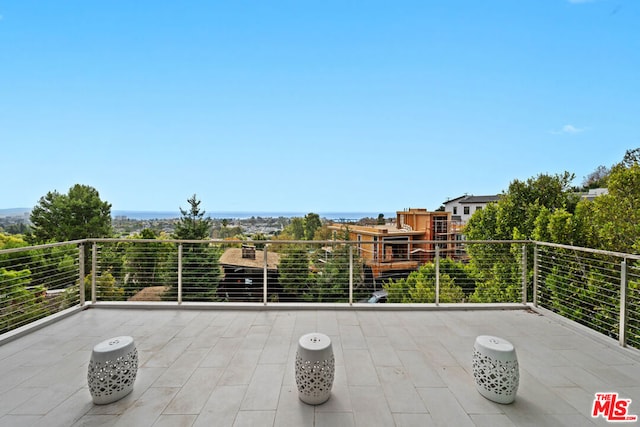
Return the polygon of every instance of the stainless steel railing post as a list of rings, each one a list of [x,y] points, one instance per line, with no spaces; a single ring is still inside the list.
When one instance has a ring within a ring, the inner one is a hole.
[[[84,280],[85,272],[84,259],[85,261],[84,250],[84,245],[82,242],[78,247],[79,251],[78,255],[79,271],[79,302],[80,306],[85,306],[85,284]]]
[[[182,263],[183,245],[180,243],[178,247],[178,282],[177,284],[178,288],[177,299],[177,303],[180,304],[182,303]]]
[[[263,281],[263,301],[264,305],[267,305],[268,299],[268,254],[267,249],[268,251],[268,245],[265,244],[263,249],[264,257]]]
[[[523,244],[522,247],[522,301],[523,305],[527,303],[527,251],[526,244]]]
[[[440,249],[438,245],[436,245],[435,248],[435,277],[436,281],[435,294],[435,304],[439,306],[440,298]]]
[[[625,258],[621,263],[621,271],[620,294],[620,308],[619,331],[619,343],[621,347],[626,347],[627,342],[627,290],[628,286],[627,273],[627,262]]]
[[[96,281],[97,271],[97,244],[95,241],[92,246],[92,273],[91,271],[92,282],[91,284],[92,288],[91,292],[92,296],[92,303],[95,304],[97,299]]]
[[[536,307],[538,306],[538,277],[539,271],[538,273],[539,268],[538,259],[538,247],[537,243],[534,243],[534,259],[533,264],[534,262],[533,269],[533,306]]]
[[[352,305],[353,303],[353,247],[351,244],[349,247],[349,304]]]

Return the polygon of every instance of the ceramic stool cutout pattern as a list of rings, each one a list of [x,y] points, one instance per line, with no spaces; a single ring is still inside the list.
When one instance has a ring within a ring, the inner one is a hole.
[[[295,375],[299,399],[308,404],[317,405],[326,402],[330,396],[335,374],[335,362],[334,355],[330,338],[326,335],[319,333],[310,333],[302,336],[298,342],[295,365]]]
[[[136,378],[138,365],[138,355],[132,336],[119,336],[104,341],[96,345],[93,349],[89,364],[87,377],[89,389],[95,404],[107,404],[117,401],[131,392]]]
[[[472,365],[476,388],[484,397],[497,403],[508,404],[514,402],[519,383],[519,366],[514,346],[508,341],[498,337],[482,335],[477,337],[475,341]]]

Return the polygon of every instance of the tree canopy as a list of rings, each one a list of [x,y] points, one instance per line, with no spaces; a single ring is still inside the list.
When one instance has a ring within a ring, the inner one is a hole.
[[[630,163],[627,167],[623,162],[613,167],[608,179],[608,193],[597,197],[592,201],[583,200],[572,220],[578,228],[576,231],[585,237],[585,241],[581,243],[590,247],[622,252],[640,253],[640,163]]]
[[[101,200],[98,192],[95,188],[85,185],[77,184],[70,188],[67,194],[61,194],[54,190],[41,197],[37,205],[32,209],[30,217],[32,225],[32,232],[26,237],[31,243],[60,242],[89,238],[110,237],[112,233],[111,222],[111,204]]]
[[[502,194],[497,203],[488,205],[485,209],[476,212],[470,219],[465,230],[467,237],[472,240],[495,240],[524,239],[531,238],[536,225],[536,218],[545,209],[552,211],[559,209],[564,209],[570,212],[574,211],[579,197],[572,192],[570,185],[575,176],[568,172],[555,175],[541,174],[525,181],[515,180],[511,182],[507,191]]]
[[[389,302],[396,303],[436,303],[436,272],[434,263],[422,264],[418,270],[409,274],[407,278],[392,280],[385,284],[385,288],[388,292],[388,296]],[[461,287],[456,284],[454,278],[445,273],[440,275],[440,287],[439,302],[445,303],[456,302],[463,302],[465,296]]]
[[[607,193],[598,196],[591,200],[585,198],[579,201],[574,210],[564,209],[542,209],[536,219],[534,232],[531,237],[537,240],[622,252],[640,253],[640,163],[640,149],[627,151],[622,161],[610,168],[606,177]]]
[[[317,232],[322,228],[322,221],[320,217],[317,213],[307,213],[304,218],[300,217],[293,217],[288,225],[284,229],[280,235],[280,239],[287,240],[287,239],[300,240],[314,240]]]

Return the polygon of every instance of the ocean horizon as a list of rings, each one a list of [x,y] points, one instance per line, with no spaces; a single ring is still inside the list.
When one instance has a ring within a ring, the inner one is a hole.
[[[272,218],[286,217],[284,218],[303,217],[310,212],[279,212],[257,211],[215,211],[213,212],[205,212],[205,216],[215,219],[249,219],[253,217]],[[124,210],[112,210],[112,217],[126,217],[130,219],[142,220],[179,218],[181,215],[179,211],[146,211]],[[395,212],[391,213],[387,212],[315,212],[322,218],[333,220],[357,220],[363,218],[377,218],[380,213],[386,218],[395,218]]]
[[[262,211],[220,211],[208,212],[204,211],[206,216],[215,219],[249,219],[253,217],[272,218],[286,217],[284,218],[303,217],[310,212]],[[179,211],[152,211],[130,210],[111,210],[112,218],[121,217],[138,220],[165,219],[179,218],[181,215]],[[330,220],[358,220],[364,218],[377,218],[381,212],[385,218],[395,218],[396,212],[390,212],[378,211],[374,212],[358,211],[330,211],[328,212],[315,212],[322,218]],[[0,217],[15,216],[29,216],[31,209],[27,208],[11,208],[9,209],[0,209]]]

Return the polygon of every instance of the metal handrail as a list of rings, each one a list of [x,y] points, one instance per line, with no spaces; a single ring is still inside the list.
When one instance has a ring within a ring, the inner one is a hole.
[[[584,319],[567,317],[609,334],[615,334],[621,347],[629,345],[640,347],[640,321],[638,310],[640,299],[637,288],[640,284],[640,279],[636,262],[640,260],[640,255],[529,240],[418,240],[407,242],[412,245],[424,244],[433,245],[433,250],[424,256],[433,262],[435,270],[435,296],[429,305],[450,307],[451,303],[442,304],[442,285],[444,274],[441,261],[450,249],[465,250],[477,245],[503,245],[512,249],[504,252],[518,264],[521,277],[520,305],[546,308],[564,315],[560,304],[587,309],[592,306],[599,307],[597,312],[585,314]],[[206,240],[98,238],[88,238],[79,240],[0,250],[0,255],[14,255],[21,252],[42,251],[59,247],[77,245],[74,268],[65,275],[49,275],[67,281],[75,278],[78,289],[75,301],[78,307],[85,307],[84,283],[86,274],[91,273],[91,303],[97,306],[105,302],[98,289],[98,279],[106,272],[101,270],[102,259],[98,249],[111,244],[124,243],[140,245],[142,249],[149,243],[175,245],[177,252],[175,272],[177,294],[173,304],[181,305],[189,288],[189,277],[184,276],[183,252],[181,248],[186,244],[198,247],[222,247],[246,244],[245,240],[210,239]],[[343,289],[346,294],[345,302],[330,301],[318,304],[357,306],[355,268],[357,262],[354,247],[360,249],[376,244],[383,248],[384,241],[306,240],[265,240],[249,242],[264,248],[261,275],[263,281],[258,302],[263,306],[289,303],[269,301],[269,293],[272,270],[267,268],[268,254],[280,246],[293,245],[304,245],[318,249],[338,245],[349,246],[347,260],[341,267],[348,283]],[[382,251],[379,258],[371,261],[371,265],[382,266],[402,261],[402,259],[384,260]],[[0,313],[0,323],[4,314],[11,313],[11,306],[5,306]],[[31,267],[26,260],[15,269],[27,270]],[[58,268],[52,264],[40,273],[41,281],[46,279],[46,269]],[[0,295],[7,294],[4,285],[0,276]],[[90,258],[85,258],[85,246],[92,249]],[[521,255],[517,256],[513,245],[520,246]],[[583,294],[592,299],[579,300],[575,297]],[[418,304],[414,303],[405,305],[414,309]],[[6,262],[0,268],[10,267]],[[591,286],[587,291],[583,290],[586,285]],[[367,250],[357,251],[358,256]],[[445,251],[441,250],[439,245],[444,245]],[[213,303],[216,307],[225,303]],[[91,271],[85,271],[85,266],[89,267]],[[564,264],[573,263],[573,267]]]

